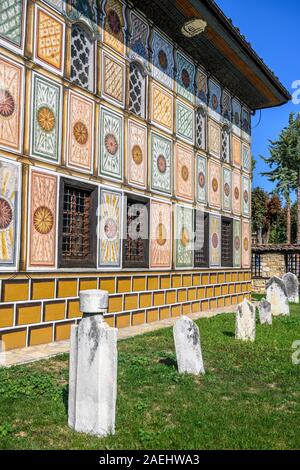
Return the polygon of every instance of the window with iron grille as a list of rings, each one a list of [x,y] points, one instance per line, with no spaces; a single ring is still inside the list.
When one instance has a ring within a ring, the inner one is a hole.
[[[129,111],[140,117],[145,118],[145,111],[146,89],[146,77],[141,65],[134,62],[130,63],[129,78]]]
[[[90,34],[86,28],[78,24],[74,24],[72,27],[71,50],[71,81],[80,86],[92,92],[94,91],[94,42]]]
[[[203,212],[199,210],[195,210],[195,235],[196,235],[194,247],[194,267],[209,267],[209,214]]]
[[[196,112],[196,146],[200,149],[205,150],[206,148],[206,114],[205,110],[201,107],[199,107]]]
[[[222,142],[222,148],[221,157],[222,161],[229,163],[230,163],[230,131],[227,125],[222,128],[222,138],[221,136]]]
[[[123,266],[126,268],[149,268],[149,214],[149,201],[146,199],[134,196],[134,198],[128,195],[125,198],[124,230],[123,251]]]
[[[93,186],[82,183],[75,184],[71,181],[62,178],[60,192],[60,215],[59,238],[59,263],[60,267],[76,267],[87,268],[96,267],[96,246],[97,242],[96,229],[97,188]]]
[[[221,253],[222,267],[233,267],[233,220],[229,218],[222,217],[221,240],[222,245],[221,246]]]
[[[262,277],[261,266],[261,255],[262,254],[252,253],[252,278],[260,278]]]
[[[300,279],[300,254],[298,253],[287,253],[285,259],[286,257],[286,271],[287,273],[290,272],[294,274]]]

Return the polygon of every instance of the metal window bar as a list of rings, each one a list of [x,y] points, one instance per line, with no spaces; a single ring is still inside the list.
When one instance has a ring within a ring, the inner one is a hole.
[[[299,279],[300,277],[300,254],[298,253],[288,253],[287,255],[286,253],[286,258],[285,262],[286,266],[286,272],[291,272],[295,274]]]
[[[252,256],[252,277],[259,278],[261,278],[262,277],[261,272],[261,256],[262,255],[253,253]]]

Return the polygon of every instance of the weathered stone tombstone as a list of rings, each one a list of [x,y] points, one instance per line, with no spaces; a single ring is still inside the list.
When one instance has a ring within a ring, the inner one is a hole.
[[[80,309],[84,314],[79,326],[72,326],[71,337],[69,382],[68,425],[76,431],[104,437],[115,432],[115,422],[117,387],[117,329],[109,327],[104,321],[102,314],[107,311],[108,303],[108,292],[99,290],[87,290],[79,293],[80,299]]]
[[[287,291],[284,282],[278,277],[274,276],[267,282],[266,287],[266,298],[269,303],[270,301],[272,314],[274,316],[288,316],[290,313],[288,299]]]
[[[198,326],[189,318],[185,316],[181,316],[175,323],[173,329],[173,334],[175,346],[178,368],[179,373],[186,373],[196,375],[204,374],[205,372],[202,355],[200,339],[200,332]]]
[[[256,313],[255,306],[246,299],[242,303],[238,305],[236,315],[236,326],[235,335],[236,339],[246,341],[255,341],[256,331]]]
[[[263,324],[272,325],[272,315],[271,304],[266,299],[262,299],[258,306],[258,308],[260,323]]]
[[[283,276],[282,281],[284,282],[287,292],[288,297],[288,301],[294,303],[299,303],[299,283],[298,279],[296,275],[292,273],[288,273]]]

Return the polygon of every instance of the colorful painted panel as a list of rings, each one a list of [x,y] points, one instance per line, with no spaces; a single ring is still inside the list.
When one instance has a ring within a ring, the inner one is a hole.
[[[221,267],[221,217],[216,215],[210,214],[209,223],[210,221],[210,267]]]
[[[152,86],[152,90],[151,111],[151,121],[155,124],[161,127],[169,132],[173,132],[173,95],[163,88],[159,86],[153,82]]]
[[[232,138],[232,149],[233,163],[238,166],[242,165],[241,164],[241,141],[238,136],[233,135]]]
[[[18,201],[21,181],[20,180],[20,165],[4,159],[0,159],[0,270],[5,269],[5,267],[12,269],[17,267],[17,237],[19,222],[19,212]]]
[[[149,68],[149,62],[148,64],[149,56],[148,42],[149,40],[149,26],[136,12],[132,11],[130,13],[130,29],[131,33],[128,48],[128,56],[131,60],[135,60],[142,61],[145,67]]]
[[[248,134],[251,135],[251,120],[250,113],[247,109],[243,107],[242,110],[242,130]]]
[[[237,129],[240,129],[241,127],[241,107],[240,102],[235,99],[233,99],[232,102],[232,121],[234,125]]]
[[[249,216],[250,214],[250,198],[251,200],[250,191],[250,181],[248,177],[244,176],[242,178],[242,187],[243,199],[243,203],[242,210],[243,216]]]
[[[56,73],[63,74],[64,56],[64,46],[65,24],[56,17],[37,6],[36,5],[35,16],[35,54],[34,52],[35,61]]]
[[[171,194],[172,188],[172,184],[171,180],[172,174],[172,140],[167,139],[160,135],[152,133],[151,136],[151,190],[157,191],[168,194]]]
[[[196,98],[197,104],[207,104],[208,87],[207,76],[205,72],[198,68],[197,70],[196,77]]]
[[[195,122],[196,120],[195,144],[199,149],[206,150],[206,138],[207,128],[206,130],[207,115],[206,110],[201,106],[200,105],[196,111],[196,113]]]
[[[209,120],[208,123],[208,137],[209,153],[219,158],[220,156],[221,135],[221,132],[220,127],[218,124],[211,120]]]
[[[233,223],[233,259],[234,267],[241,267],[241,224],[240,220],[234,220]]]
[[[138,187],[145,188],[147,184],[147,138],[147,128],[139,124],[134,121],[128,120],[128,154],[127,158],[128,164],[128,183]]]
[[[251,163],[251,151],[249,145],[243,143],[242,146],[243,162],[243,166],[244,170],[249,171],[250,173],[252,164]]]
[[[176,144],[175,151],[175,195],[179,198],[181,198],[189,201],[193,201],[194,197],[194,155],[193,150],[180,144]]]
[[[54,268],[56,264],[56,236],[57,202],[57,177],[48,173],[44,173],[33,170],[31,174],[30,199],[29,228],[29,267]]]
[[[232,111],[231,102],[231,97],[229,93],[225,90],[223,90],[222,95],[222,113],[223,117],[229,121],[231,121],[231,109]]]
[[[206,158],[199,155],[197,157],[197,202],[205,204],[207,201],[207,182],[206,184],[207,178],[207,160]]]
[[[122,107],[126,106],[125,105],[125,64],[119,61],[113,57],[103,52],[102,57],[102,96],[108,100],[108,101],[112,100],[116,104]]]
[[[223,170],[223,210],[226,211],[231,211],[232,193],[232,174],[230,169],[224,167]]]
[[[123,126],[124,128],[123,116],[105,108],[101,108],[100,117],[100,125],[99,129],[100,139],[100,175],[123,181]]]
[[[105,17],[104,20],[104,36],[103,38],[104,42],[117,52],[124,56],[125,52],[125,20],[123,10],[123,4],[117,0],[106,0],[104,6]]]
[[[232,209],[234,214],[239,215],[241,214],[241,180],[240,173],[234,171],[232,175],[232,186],[233,190],[232,191]]]
[[[187,106],[183,103],[177,99],[176,104],[176,133],[178,137],[184,140],[193,145],[194,143],[194,111],[192,107]]]
[[[12,150],[17,152],[21,152],[22,142],[23,108],[23,67],[13,63],[1,56],[0,59],[0,81],[1,85],[0,94],[0,146],[5,149]]]
[[[144,118],[146,117],[146,102],[147,82],[147,78],[144,72],[143,68],[140,64],[136,62],[131,62],[129,69],[129,102],[128,106],[129,112],[133,113],[137,116]]]
[[[220,86],[216,83],[213,80],[209,79],[209,108],[214,112],[218,114],[221,114],[221,97],[222,91]]]
[[[176,87],[177,93],[189,101],[194,103],[194,93],[195,71],[195,67],[192,62],[191,62],[181,53],[178,50],[176,56],[177,66],[177,70]]]
[[[8,48],[14,51],[18,52],[22,52],[24,47],[24,30],[26,18],[26,8],[27,0],[2,0],[0,3],[0,45]]]
[[[65,11],[66,4],[66,0],[44,0],[44,2],[49,4],[49,5],[53,7],[57,10],[62,13]]]
[[[68,143],[67,162],[68,166],[84,171],[91,172],[93,164],[94,123],[94,102],[88,99],[83,96],[70,91],[69,94],[68,129]]]
[[[174,65],[173,48],[172,44],[163,37],[155,30],[153,33],[153,43],[152,47],[153,53],[153,78],[157,80],[169,88],[173,90],[173,75]]]
[[[251,240],[250,225],[249,221],[243,221],[242,224],[242,238],[243,236],[242,245],[242,267],[246,269],[251,267]]]
[[[176,268],[191,268],[193,265],[193,209],[184,206],[176,205],[175,208],[175,230],[176,228],[175,237],[176,248],[175,255],[175,264]]]
[[[62,104],[62,89],[61,85],[57,84],[52,80],[50,81],[40,75],[33,73],[32,78],[32,98],[31,113],[32,117],[31,136],[30,154],[35,157],[44,159],[56,162],[60,162],[61,148],[61,126]]]
[[[99,267],[121,267],[121,250],[122,228],[122,193],[102,188],[100,191],[100,223],[99,246]]]
[[[221,167],[219,164],[209,160],[208,166],[209,170],[209,205],[212,207],[217,208],[221,208]]]
[[[153,268],[164,269],[172,267],[172,208],[171,204],[161,202],[152,200],[151,203],[151,213],[150,236],[150,267]]]

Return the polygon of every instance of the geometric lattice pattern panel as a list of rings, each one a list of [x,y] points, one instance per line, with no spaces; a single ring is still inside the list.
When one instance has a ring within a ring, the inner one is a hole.
[[[237,137],[233,135],[232,138],[232,149],[233,159],[233,163],[238,166],[241,166],[241,140]]]
[[[146,116],[146,96],[147,78],[142,67],[139,63],[133,62],[130,64],[129,81],[129,111],[140,117],[145,118]]]
[[[160,127],[161,127],[169,132],[173,132],[173,95],[163,88],[159,86],[154,82],[152,85],[152,97],[151,108],[152,122]]]
[[[243,211],[242,209],[243,216],[244,216],[248,217],[250,214],[250,197],[251,199],[250,190],[250,180],[248,177],[244,176],[242,178],[242,183],[243,203]]]
[[[100,233],[99,238],[100,248],[99,252],[100,254],[99,267],[112,267],[116,268],[121,266],[121,244],[122,222],[122,193],[102,188],[100,192]]]
[[[220,157],[221,132],[218,124],[211,120],[209,120],[208,125],[208,135],[209,153],[218,158]]]
[[[103,84],[102,89],[102,96],[108,100],[108,101],[112,100],[116,104],[122,107],[126,106],[125,105],[125,64],[115,59],[111,56],[103,52],[102,61]]]
[[[19,198],[21,181],[20,180],[20,165],[1,158],[0,161],[0,270],[5,267],[12,269],[17,268],[17,249],[19,221]]]
[[[250,171],[251,169],[251,151],[249,145],[243,143],[242,147],[243,159],[243,169],[247,171]]]
[[[123,126],[124,128],[123,120],[123,116],[112,111],[102,107],[100,113],[100,125],[99,129],[100,139],[100,175],[123,181]]]
[[[148,162],[147,155],[147,128],[144,126],[139,124],[134,121],[128,120],[128,152],[127,156],[128,166],[128,183],[135,186],[142,188],[146,188],[147,162]]]
[[[185,206],[177,205],[175,207],[175,241],[176,245],[175,256],[175,264],[177,268],[191,268],[193,265],[193,209]]]
[[[71,81],[80,86],[92,92],[94,91],[94,69],[95,71],[94,63],[95,57],[94,46],[94,42],[90,34],[85,28],[78,25],[77,23],[72,26],[71,53]]]
[[[207,75],[199,68],[197,69],[196,78],[196,99],[198,104],[203,104],[207,105],[207,98],[208,90]]]
[[[0,5],[0,45],[7,47],[14,51],[18,52],[22,52],[24,45],[24,30],[26,15],[26,10],[27,0],[1,0]]]
[[[160,269],[170,269],[172,265],[172,210],[172,204],[151,200],[151,212],[150,235],[150,267]]]
[[[57,176],[48,173],[44,173],[32,170],[31,174],[30,195],[30,202],[29,223],[30,231],[29,254],[29,268],[37,267],[44,268],[54,268],[56,264],[56,230],[57,208]]]
[[[177,99],[176,104],[176,133],[178,137],[193,145],[194,143],[194,111],[192,107],[189,107]]]
[[[149,68],[149,51],[148,47],[149,33],[149,26],[136,12],[130,11],[130,23],[131,35],[128,47],[128,56],[132,61],[137,60],[142,62],[146,68]]]

